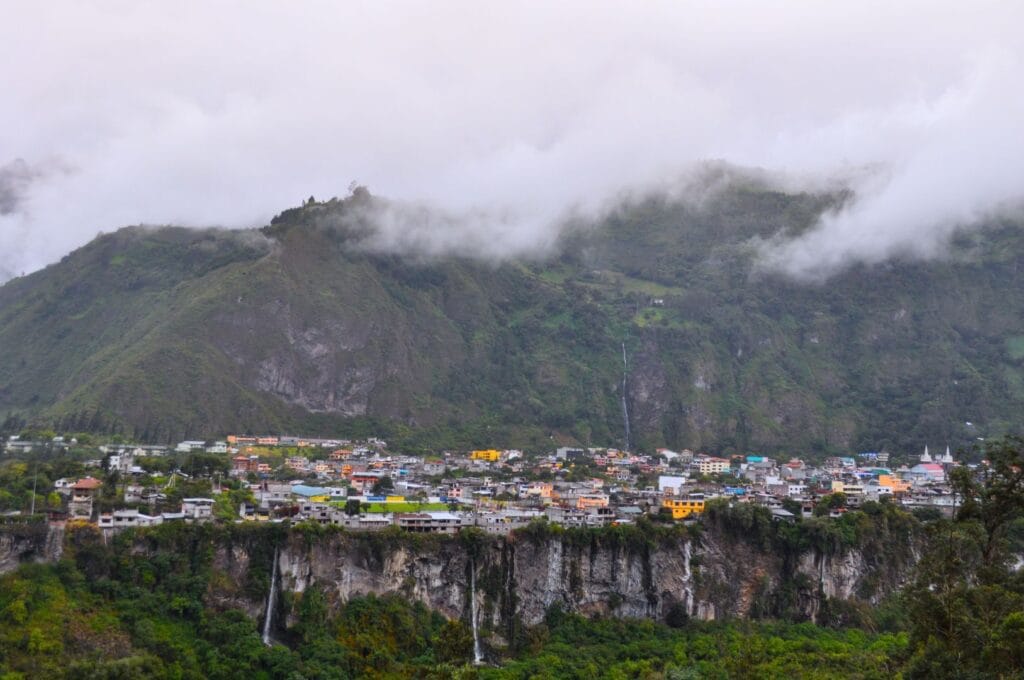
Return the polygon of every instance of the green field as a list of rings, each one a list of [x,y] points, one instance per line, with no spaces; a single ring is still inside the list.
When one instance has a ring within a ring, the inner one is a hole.
[[[372,513],[403,512],[403,513],[412,512],[443,511],[448,510],[448,506],[443,503],[424,503],[404,502],[384,503],[379,502],[365,504],[361,507],[365,512]]]

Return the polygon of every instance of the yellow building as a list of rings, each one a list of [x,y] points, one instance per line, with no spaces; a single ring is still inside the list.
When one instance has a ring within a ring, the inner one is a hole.
[[[484,460],[490,462],[496,462],[500,460],[501,452],[497,450],[475,450],[471,452],[471,460]]]
[[[662,502],[662,507],[669,508],[671,511],[673,519],[684,519],[688,517],[692,514],[698,514],[704,512],[705,502],[703,498],[687,498],[683,499],[664,499]]]

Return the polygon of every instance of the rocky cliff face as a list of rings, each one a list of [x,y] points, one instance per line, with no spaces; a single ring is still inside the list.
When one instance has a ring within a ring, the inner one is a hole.
[[[0,575],[13,571],[22,563],[34,561],[39,562],[52,562],[59,559],[63,551],[63,540],[64,530],[62,525],[40,523],[38,524],[12,524],[0,526]]]
[[[241,609],[263,625],[269,605],[274,608],[273,627],[280,630],[295,624],[304,594],[317,587],[334,611],[351,598],[369,595],[394,595],[420,602],[450,618],[476,623],[483,636],[496,642],[510,641],[521,626],[539,624],[552,607],[584,615],[647,618],[677,624],[688,619],[771,618],[839,622],[858,607],[870,606],[905,585],[918,559],[914,535],[884,551],[872,540],[864,548],[814,548],[793,552],[759,543],[749,535],[736,535],[710,524],[697,533],[674,529],[611,528],[597,532],[542,528],[499,537],[469,531],[456,536],[416,535],[397,532],[360,533],[275,526],[220,527],[183,525],[161,533],[141,531],[130,541],[106,542],[97,530],[72,533],[67,545],[85,574],[98,574],[118,561],[110,552],[147,559],[165,550],[185,555],[187,570],[200,569],[208,575],[207,603],[217,609]],[[0,533],[0,574],[28,561],[56,561],[62,556],[63,527],[40,525],[5,526]]]
[[[470,621],[470,584],[475,581],[479,626],[489,634],[505,638],[520,624],[537,625],[551,606],[582,614],[671,620],[782,616],[819,620],[825,604],[836,599],[874,603],[901,586],[913,569],[914,555],[893,562],[855,550],[829,555],[813,551],[790,559],[708,533],[698,538],[682,536],[643,542],[600,533],[553,532],[539,536],[477,537],[411,537],[333,533],[311,537],[292,532],[277,544],[280,621],[294,621],[295,607],[305,591],[317,586],[334,608],[355,596],[393,594],[419,601],[449,617]],[[252,581],[252,570],[258,569],[265,587],[260,598],[229,589],[210,593],[211,600],[225,606],[245,608],[254,618],[264,619],[273,557],[264,545],[258,558],[242,545],[220,545],[214,556],[214,569],[223,573],[222,583],[242,584]]]

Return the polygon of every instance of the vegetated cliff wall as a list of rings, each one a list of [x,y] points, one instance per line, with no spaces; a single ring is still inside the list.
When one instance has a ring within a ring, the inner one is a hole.
[[[279,623],[292,621],[303,593],[312,587],[320,588],[333,608],[355,596],[393,594],[421,602],[449,617],[470,621],[470,585],[475,579],[479,626],[490,634],[509,638],[520,624],[537,625],[552,606],[586,615],[649,618],[676,623],[690,619],[781,617],[826,622],[849,613],[848,608],[874,604],[901,587],[910,576],[918,556],[913,546],[884,552],[851,548],[834,551],[811,548],[799,553],[789,553],[714,531],[628,529],[564,530],[548,528],[498,538],[474,533],[448,537],[386,533],[361,535],[334,531],[293,531],[280,536],[276,547],[260,546],[258,559],[243,542],[217,545],[212,568],[229,587],[211,587],[210,601],[218,606],[243,608],[252,616],[264,619],[274,553],[278,559]]]
[[[909,580],[919,555],[915,537],[883,548],[873,539],[855,547],[804,542],[794,549],[781,548],[777,539],[758,539],[755,531],[741,536],[712,521],[705,527],[658,526],[571,530],[541,525],[500,538],[471,530],[456,536],[416,535],[393,530],[377,533],[353,533],[317,527],[253,526],[159,527],[109,542],[92,530],[92,546],[103,551],[129,551],[134,558],[168,550],[190,553],[190,563],[208,575],[207,604],[219,609],[240,608],[259,621],[265,620],[273,564],[276,558],[279,598],[273,603],[277,628],[294,622],[303,594],[312,587],[320,589],[333,610],[354,596],[393,594],[422,603],[448,617],[471,622],[470,584],[476,582],[477,623],[487,634],[510,640],[519,626],[538,624],[552,606],[580,614],[654,619],[676,624],[690,618],[783,618],[841,623],[859,606],[874,605]],[[41,524],[0,531],[0,573],[9,572],[25,561],[58,561],[62,553],[63,527]],[[91,558],[78,546],[71,549],[81,568],[89,571]],[[164,540],[152,533],[166,529]],[[73,545],[89,537],[78,536]]]

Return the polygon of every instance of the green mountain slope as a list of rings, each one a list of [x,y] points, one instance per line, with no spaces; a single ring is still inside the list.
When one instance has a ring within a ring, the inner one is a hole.
[[[241,431],[383,432],[413,445],[546,445],[552,438],[599,444],[622,443],[622,347],[627,355],[626,399],[636,446],[696,446],[713,451],[818,452],[965,444],[977,437],[1016,428],[1024,399],[1024,290],[1019,272],[1024,248],[1017,226],[999,225],[957,241],[948,260],[854,268],[821,285],[800,284],[755,269],[751,240],[804,229],[841,197],[784,194],[754,185],[734,185],[695,204],[654,197],[625,205],[598,225],[570,231],[548,259],[495,263],[462,258],[411,258],[373,252],[371,228],[358,219],[368,195],[288,210],[261,232],[129,228],[97,239],[46,269],[0,286],[0,412],[77,429],[114,430],[157,441]]]

